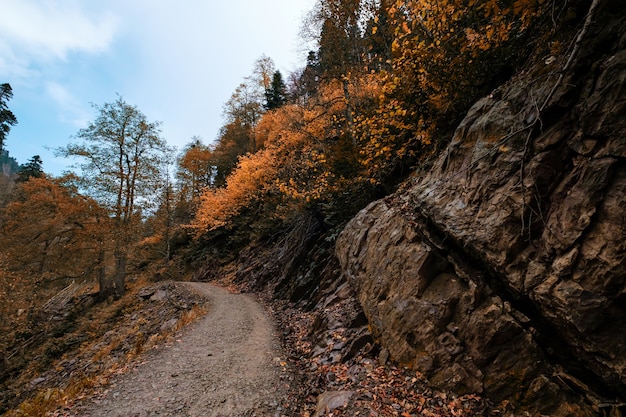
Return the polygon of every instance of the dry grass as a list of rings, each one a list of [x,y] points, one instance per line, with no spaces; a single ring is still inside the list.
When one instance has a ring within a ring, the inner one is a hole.
[[[198,319],[206,314],[208,310],[203,306],[195,305],[189,310],[183,312],[175,327],[175,331],[177,331]]]
[[[61,358],[44,367],[34,362],[21,371],[17,379],[11,382],[11,389],[24,400],[5,413],[4,417],[45,416],[65,416],[78,400],[96,395],[106,387],[113,376],[127,372],[140,359],[142,354],[170,339],[181,329],[207,313],[200,300],[179,285],[172,283],[151,284],[150,286],[169,293],[166,299],[143,299],[138,296],[139,291],[146,287],[147,280],[138,280],[130,283],[127,293],[122,299],[93,305],[79,315],[72,324],[71,331],[56,339],[46,340],[43,345],[53,344],[62,345],[77,335],[88,335],[89,339],[63,353]],[[51,350],[50,346],[37,346],[37,352],[29,352],[36,358]],[[34,390],[32,382],[35,378],[42,380]],[[167,327],[162,324],[174,319],[176,323]],[[172,299],[178,296],[183,302]]]

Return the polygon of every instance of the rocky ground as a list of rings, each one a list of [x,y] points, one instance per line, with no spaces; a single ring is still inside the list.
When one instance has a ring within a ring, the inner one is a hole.
[[[353,299],[349,297],[326,306],[322,309],[306,312],[288,303],[274,302],[271,306],[274,316],[283,330],[284,340],[294,367],[300,374],[300,396],[303,402],[298,416],[371,416],[438,416],[498,416],[502,413],[480,397],[475,395],[458,396],[432,389],[421,374],[390,362],[387,350],[379,350],[364,326],[354,326],[354,315],[358,310]]]
[[[476,395],[459,397],[432,389],[420,374],[389,363],[387,351],[376,346],[346,286],[339,285],[317,308],[306,310],[285,301],[277,301],[267,293],[238,294],[247,289],[230,286],[228,290],[205,283],[185,283],[163,282],[137,288],[133,295],[134,307],[127,306],[111,318],[118,322],[99,339],[78,353],[61,358],[51,370],[34,378],[20,395],[31,398],[6,416],[178,416],[423,416],[494,416],[500,413]]]

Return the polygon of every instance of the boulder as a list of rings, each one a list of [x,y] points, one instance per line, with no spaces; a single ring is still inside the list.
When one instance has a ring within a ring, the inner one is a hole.
[[[416,173],[397,193],[362,210],[345,228],[337,240],[336,251],[344,274],[354,289],[368,319],[374,338],[388,351],[392,360],[423,372],[435,385],[461,393],[480,392],[497,402],[512,403],[516,414],[595,415],[626,400],[626,29],[623,6],[605,1],[588,32],[574,57],[567,51],[540,69],[532,68],[476,103],[459,126],[446,150],[429,170]],[[609,13],[607,7],[618,8],[620,13]],[[571,56],[566,72],[559,72]]]

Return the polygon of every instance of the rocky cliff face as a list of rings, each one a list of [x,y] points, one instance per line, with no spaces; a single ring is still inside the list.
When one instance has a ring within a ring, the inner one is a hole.
[[[447,149],[431,169],[417,174],[393,196],[371,204],[350,222],[337,241],[337,253],[344,273],[356,292],[376,340],[388,349],[394,360],[425,373],[434,384],[460,392],[481,392],[499,403],[509,404],[516,414],[595,415],[623,411],[626,393],[626,9],[622,1],[600,1],[560,55],[550,56],[483,99],[468,112]]]

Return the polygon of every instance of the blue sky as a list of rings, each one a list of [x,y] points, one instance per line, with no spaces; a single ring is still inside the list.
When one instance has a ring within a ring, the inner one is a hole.
[[[299,36],[304,15],[313,8],[315,0],[240,0],[236,2],[220,0],[2,0],[0,19],[0,83],[10,82],[15,97],[8,103],[19,123],[13,127],[5,144],[11,155],[22,164],[34,155],[41,155],[46,172],[58,175],[72,162],[54,157],[53,149],[70,143],[70,138],[96,116],[91,103],[100,105],[115,100],[118,93],[130,104],[137,105],[150,121],[162,121],[163,136],[169,144],[182,148],[195,134],[208,143],[215,139],[222,124],[223,105],[243,79],[252,73],[254,62],[263,55],[270,56],[284,76],[305,64],[306,49]]]

